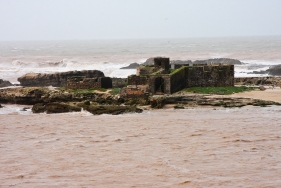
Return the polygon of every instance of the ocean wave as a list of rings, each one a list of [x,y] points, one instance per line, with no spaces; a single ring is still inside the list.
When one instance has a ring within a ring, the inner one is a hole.
[[[116,77],[127,77],[128,75],[135,74],[135,70],[120,70],[121,67],[127,66],[131,63],[124,63],[102,62],[96,62],[84,60],[74,59],[68,59],[64,58],[66,59],[51,61],[49,60],[45,61],[34,59],[29,59],[29,61],[19,60],[13,60],[11,63],[7,62],[0,62],[0,79],[8,80],[12,82],[16,82],[17,78],[27,73],[46,73],[63,72],[77,70],[99,70],[104,72],[105,76]]]
[[[0,63],[0,78],[14,82],[16,82],[18,77],[30,72],[37,73],[47,73],[62,72],[74,70],[99,70],[103,72],[106,76],[115,77],[127,77],[128,75],[135,74],[136,70],[132,69],[124,70],[119,69],[130,64],[131,63],[124,63],[102,62],[84,61],[77,59],[69,59],[65,58],[65,59],[50,61],[51,60],[44,61],[40,60],[32,59],[28,61],[18,60],[13,60],[12,63]],[[235,77],[264,76],[268,76],[266,75],[249,74],[255,71],[262,71],[268,69],[271,65],[281,64],[281,60],[279,61],[272,61],[250,60],[243,60],[244,64],[240,65],[235,65]],[[143,62],[147,59],[142,59],[138,62]]]

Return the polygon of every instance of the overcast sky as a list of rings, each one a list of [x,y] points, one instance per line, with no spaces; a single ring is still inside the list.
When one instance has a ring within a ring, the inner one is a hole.
[[[155,38],[178,38],[201,37],[242,36],[281,35],[281,0],[0,0],[0,40],[66,40],[95,39],[132,39]]]

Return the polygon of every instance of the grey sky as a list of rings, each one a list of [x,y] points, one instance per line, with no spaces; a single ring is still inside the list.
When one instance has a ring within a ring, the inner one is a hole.
[[[240,36],[281,35],[281,0],[0,0],[0,40],[42,40],[93,39],[122,39],[131,38],[135,39],[152,38],[176,38],[199,37]]]

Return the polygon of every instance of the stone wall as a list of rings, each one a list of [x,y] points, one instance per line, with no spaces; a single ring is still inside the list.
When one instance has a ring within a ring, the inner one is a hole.
[[[69,77],[82,76],[88,78],[100,77],[104,77],[104,73],[100,71],[96,70],[84,70],[82,71],[72,71],[57,73],[51,74],[31,73],[26,74],[19,78],[18,79],[18,80],[22,86],[29,86],[27,87],[35,86],[33,87],[39,86],[37,87],[45,86],[64,87],[68,86],[67,85],[67,80]]]
[[[225,66],[194,66],[186,67],[184,66],[176,70],[170,74],[154,75],[149,75],[149,83],[150,89],[153,94],[162,93],[170,94],[189,87],[217,87],[234,86],[234,65],[227,65]]]
[[[157,69],[162,69],[166,71],[168,71],[170,68],[170,60],[169,58],[161,57],[155,57],[154,60],[154,67]]]
[[[186,86],[186,69],[185,67],[181,67],[181,68],[170,74],[171,76],[170,82],[171,92],[172,93],[176,92],[185,88]]]
[[[128,76],[127,84],[130,85],[145,85],[149,84],[149,78],[147,76],[143,76],[131,75],[132,76]]]
[[[234,65],[227,65],[223,66],[210,66],[186,67],[186,87],[214,87],[233,86],[234,84]]]
[[[111,78],[107,77],[98,77],[94,78],[76,77],[69,77],[67,81],[67,88],[70,89],[82,89],[99,88],[112,88],[112,82]]]
[[[204,66],[204,78],[202,82],[202,86],[215,87],[234,86],[234,65],[230,65],[226,66]]]
[[[186,87],[196,87],[200,86],[199,87],[203,86],[204,74],[204,68],[202,67],[197,67],[193,66],[191,67],[187,67],[185,68],[186,72],[185,70],[186,78]]]
[[[162,93],[171,94],[171,79],[170,75],[152,75],[151,77],[150,75],[149,82],[150,90],[152,94],[160,94]]]
[[[126,86],[127,84],[127,78],[111,78],[112,80],[112,88],[121,88]]]

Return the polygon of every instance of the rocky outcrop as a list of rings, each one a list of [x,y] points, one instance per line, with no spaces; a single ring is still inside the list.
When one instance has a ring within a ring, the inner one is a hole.
[[[13,84],[8,81],[6,81],[2,79],[0,79],[0,87],[6,87],[13,86]]]
[[[109,114],[116,115],[126,113],[140,113],[144,110],[138,108],[135,106],[128,106],[110,105],[85,105],[84,104],[83,109],[86,110],[91,113],[95,115],[105,114]]]
[[[150,57],[152,58],[148,58],[144,63],[140,64],[141,65],[145,66],[150,65],[154,65],[154,58],[156,57]]]
[[[42,103],[38,103],[34,105],[33,104],[32,111],[34,113],[43,113],[45,112],[49,114],[52,113],[60,113],[73,112],[77,112],[81,111],[81,107],[74,105],[63,103],[54,102],[52,103],[48,103],[46,104]]]
[[[42,88],[11,88],[7,89],[1,89],[0,92],[0,102],[3,103],[22,104],[32,105],[33,104],[43,102],[45,97],[49,97],[49,93],[48,89]]]
[[[239,60],[227,58],[216,58],[214,59],[202,60],[198,60],[191,62],[194,64],[200,64],[215,65],[220,65],[218,64],[227,65],[239,65],[243,63],[239,61]]]
[[[234,84],[237,85],[264,85],[273,86],[277,86],[281,87],[281,77],[242,77],[240,78],[234,78]]]
[[[96,70],[85,70],[81,71],[72,71],[57,73],[51,74],[33,73],[29,73],[24,75],[19,78],[18,79],[18,80],[22,86],[37,87],[47,86],[60,87],[66,87],[67,85],[67,81],[68,77],[75,77],[82,76],[86,78],[103,77],[104,77],[104,73],[100,71]]]
[[[55,113],[79,112],[83,109],[95,115],[105,114],[109,114],[116,115],[126,113],[141,113],[143,109],[140,109],[134,106],[129,106],[109,105],[92,105],[89,101],[87,102],[75,104],[73,103],[64,103],[54,102],[45,104],[43,103],[38,103],[34,105],[33,104],[32,111],[34,113],[44,113],[44,112],[48,114]]]
[[[0,103],[24,104],[32,105],[38,103],[62,102],[78,102],[86,100],[90,100],[97,103],[102,104],[119,104],[119,100],[118,100],[117,96],[113,96],[107,93],[93,92],[89,92],[85,90],[69,92],[68,90],[51,90],[47,88],[41,87],[29,87],[25,88],[18,88],[0,89]]]
[[[210,65],[220,65],[218,64],[225,65],[238,65],[242,64],[242,62],[238,60],[234,59],[226,58],[214,58],[216,59],[199,60],[194,61],[188,60],[171,60],[171,65],[176,64],[187,64],[191,65],[195,64]],[[154,59],[153,57],[146,60],[147,61],[140,65],[153,65],[154,63]]]
[[[273,66],[266,70],[259,71],[255,71],[248,73],[251,74],[267,74],[271,76],[281,76],[281,65],[275,65],[277,66]]]
[[[122,69],[135,69],[139,66],[141,66],[137,63],[131,63],[131,64],[125,67],[119,68]]]
[[[16,88],[0,89],[0,103],[10,103],[34,105],[32,111],[35,113],[40,113],[44,112],[49,113],[53,113],[74,112],[81,111],[82,108],[94,114],[101,114],[105,113],[112,114],[117,114],[131,112],[141,112],[141,110],[135,107],[138,105],[151,105],[152,108],[161,108],[167,104],[175,104],[180,106],[178,107],[186,106],[190,107],[204,105],[230,107],[241,107],[247,105],[263,106],[270,105],[281,105],[277,102],[246,98],[237,98],[225,96],[219,96],[202,94],[190,93],[182,91],[172,95],[156,95],[150,96],[147,92],[146,88],[140,88],[140,86],[135,86],[122,90],[121,95],[112,95],[107,92],[97,92],[85,90],[79,90],[75,91],[71,90],[58,90],[40,87]]]
[[[281,76],[281,65],[277,65],[277,66],[270,67],[270,68],[265,71],[267,71],[269,75],[276,76]]]
[[[240,107],[250,105],[257,106],[261,106],[263,107],[269,105],[281,105],[281,104],[273,101],[267,101],[258,99],[246,98],[241,98],[224,96],[222,97],[218,96],[206,95],[197,95],[192,94],[188,95],[181,95],[159,96],[155,96],[151,97],[150,102],[152,108],[161,108],[167,104],[183,104],[190,107],[199,106],[206,106],[204,105],[212,106],[233,107]]]

